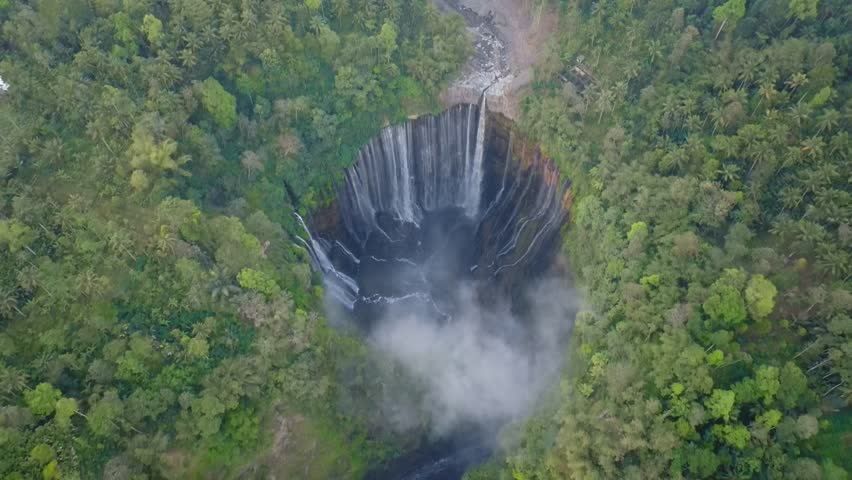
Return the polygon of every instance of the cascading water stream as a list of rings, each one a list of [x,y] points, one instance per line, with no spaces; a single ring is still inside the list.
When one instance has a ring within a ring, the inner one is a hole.
[[[303,219],[298,213],[293,212],[308,237],[308,242],[300,237],[297,237],[307,249],[311,258],[314,268],[323,273],[324,283],[327,291],[336,301],[350,309],[354,308],[355,303],[358,299],[359,288],[355,280],[349,276],[337,270],[327,255],[326,250],[321,243],[314,239]],[[341,243],[341,247],[345,249]]]

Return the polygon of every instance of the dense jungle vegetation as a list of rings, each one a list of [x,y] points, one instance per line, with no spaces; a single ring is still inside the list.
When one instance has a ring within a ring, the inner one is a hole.
[[[393,449],[370,431],[369,378],[356,368],[365,354],[359,341],[330,328],[322,316],[322,284],[295,238],[301,232],[292,212],[307,212],[325,202],[354,152],[384,124],[437,108],[436,95],[471,53],[461,18],[440,15],[424,0],[0,0],[0,76],[9,88],[0,94],[0,479],[252,478],[272,473],[281,478],[357,478]],[[850,116],[852,112],[852,4],[845,0],[564,0],[548,4],[560,15],[557,31],[522,109],[518,127],[556,161],[573,187],[572,221],[564,230],[564,249],[587,296],[587,310],[578,315],[563,377],[533,417],[505,430],[502,450],[468,479],[739,478],[846,479],[852,471],[852,220]]]
[[[320,279],[311,273],[307,252],[293,241],[301,233],[292,212],[309,209],[329,198],[330,186],[360,145],[383,124],[436,107],[434,95],[470,54],[461,19],[441,16],[426,0],[0,0],[0,76],[9,90],[0,93],[0,479],[56,479],[229,478],[273,473],[280,478],[357,478],[388,449],[368,438],[357,414],[342,416],[338,403],[341,364],[364,353],[359,343],[331,330],[322,318]],[[358,377],[348,372],[346,378],[356,392]],[[278,456],[286,441],[287,458]]]
[[[506,463],[495,462],[470,478],[557,479],[638,478],[747,478],[846,479],[852,470],[852,340],[852,256],[852,217],[850,116],[852,109],[850,2],[842,0],[612,1],[562,1],[559,30],[546,62],[539,70],[534,93],[526,99],[522,124],[574,182],[573,222],[566,230],[565,249],[589,298],[589,311],[577,315],[572,356],[561,384],[535,418],[507,435]]]

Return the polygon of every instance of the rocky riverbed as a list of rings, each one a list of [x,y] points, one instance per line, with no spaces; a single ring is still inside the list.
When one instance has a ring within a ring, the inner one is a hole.
[[[533,79],[533,67],[542,59],[547,48],[547,42],[555,28],[557,16],[547,8],[535,4],[530,0],[432,0],[436,7],[445,12],[454,12],[462,15],[467,23],[474,43],[475,53],[465,66],[459,78],[443,93],[442,98],[447,106],[459,103],[478,103],[481,92],[487,87],[489,110],[498,112],[510,119],[516,119],[518,112],[518,106],[523,90]]]

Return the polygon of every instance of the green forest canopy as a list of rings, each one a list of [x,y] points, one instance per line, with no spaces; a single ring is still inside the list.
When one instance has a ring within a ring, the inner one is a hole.
[[[850,118],[852,108],[850,2],[840,0],[624,1],[555,1],[560,27],[525,104],[520,124],[574,182],[573,223],[566,229],[564,246],[592,308],[577,315],[569,366],[539,414],[506,434],[505,456],[469,475],[469,479],[720,478],[846,479],[852,470],[848,452],[852,450],[852,288],[852,216]],[[579,58],[597,80],[586,85],[570,74]]]
[[[369,391],[340,383],[339,365],[364,354],[359,342],[328,329],[319,311],[322,292],[303,249],[293,246],[293,209],[309,210],[326,201],[354,151],[383,124],[438,107],[433,99],[470,53],[461,19],[442,17],[424,1],[318,0],[172,0],[166,1],[0,0],[0,76],[10,87],[0,97],[0,478],[184,478],[309,471],[310,478],[356,478],[390,451],[367,434],[368,412],[342,413],[336,404],[340,389]],[[852,429],[850,201],[850,9],[844,0],[600,1],[556,1],[561,23],[518,122],[572,180],[575,202],[564,245],[591,307],[578,315],[567,369],[535,417],[504,432],[505,449],[470,479],[653,478],[848,478]],[[598,81],[584,85],[569,74],[579,55]],[[272,454],[281,431],[288,432],[290,458]]]
[[[294,210],[313,208],[329,198],[330,187],[360,145],[386,123],[435,108],[434,96],[471,51],[460,18],[440,16],[426,1],[368,1],[172,0],[168,1],[0,0],[0,74],[8,88],[0,103],[0,478],[223,478],[249,474],[306,475],[312,478],[356,478],[390,450],[365,436],[366,426],[354,408],[345,416],[337,407],[340,364],[362,362],[363,346],[329,329],[320,313],[322,290],[304,249],[294,245]],[[287,459],[275,454],[287,441]]]

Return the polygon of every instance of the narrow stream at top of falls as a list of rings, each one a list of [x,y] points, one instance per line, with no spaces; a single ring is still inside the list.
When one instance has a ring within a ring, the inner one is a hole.
[[[384,129],[360,150],[338,189],[333,214],[318,212],[310,223],[297,216],[305,235],[298,241],[309,251],[314,268],[322,273],[326,295],[363,334],[369,347],[399,365],[421,389],[417,395],[388,391],[377,392],[387,429],[399,432],[422,431],[430,441],[396,461],[371,472],[369,479],[459,479],[467,467],[482,460],[492,448],[495,433],[504,423],[524,417],[557,369],[574,307],[573,295],[553,280],[552,266],[558,250],[560,229],[567,219],[568,183],[560,178],[552,163],[533,150],[520,155],[509,122],[487,113],[487,99],[484,91],[478,104],[459,104],[436,116],[426,116]]]

